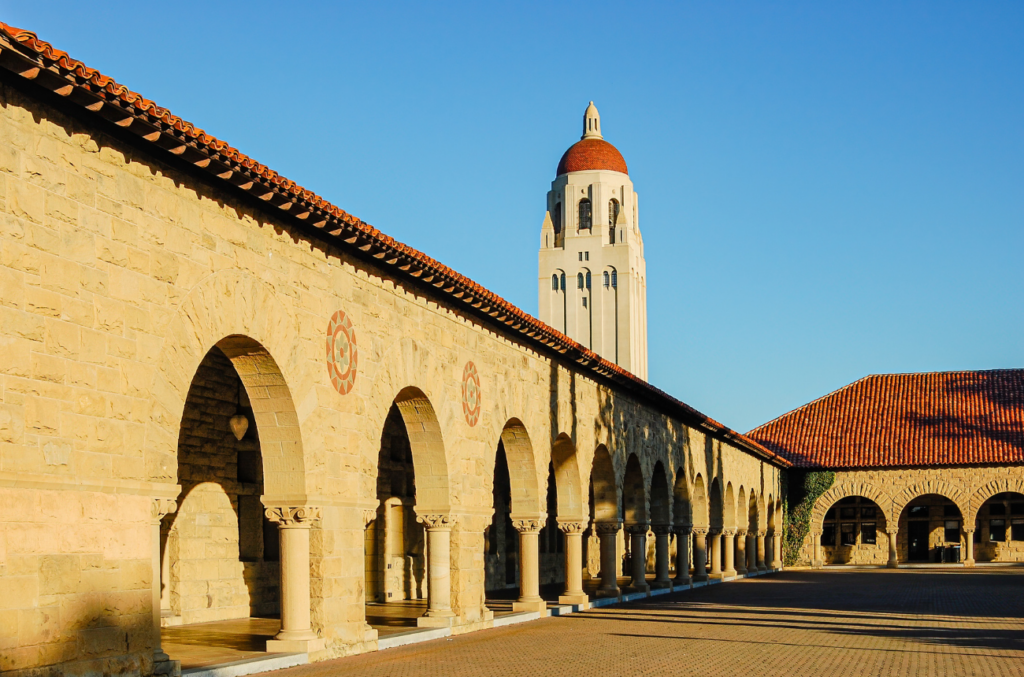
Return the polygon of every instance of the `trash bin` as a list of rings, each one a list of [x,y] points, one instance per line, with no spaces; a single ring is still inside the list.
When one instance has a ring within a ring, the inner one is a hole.
[[[934,563],[943,563],[945,560],[945,549],[941,546],[936,546],[934,550]]]
[[[958,544],[947,547],[946,561],[952,563],[959,563],[961,560],[961,545]]]

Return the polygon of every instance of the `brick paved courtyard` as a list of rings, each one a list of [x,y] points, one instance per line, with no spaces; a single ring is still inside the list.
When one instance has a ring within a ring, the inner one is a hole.
[[[281,676],[500,675],[504,676],[571,675],[746,675],[826,676],[887,675],[1024,675],[1024,569],[980,568],[972,571],[931,569],[799,571],[729,583],[630,604],[413,645],[274,673]]]

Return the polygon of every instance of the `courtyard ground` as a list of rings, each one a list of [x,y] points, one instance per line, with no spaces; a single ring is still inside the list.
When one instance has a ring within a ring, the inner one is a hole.
[[[1024,568],[985,568],[971,570],[939,569],[787,571],[777,575],[742,580],[623,605],[495,629],[276,672],[274,677],[367,676],[500,676],[649,675],[751,676],[968,675],[991,677],[1024,674]]]

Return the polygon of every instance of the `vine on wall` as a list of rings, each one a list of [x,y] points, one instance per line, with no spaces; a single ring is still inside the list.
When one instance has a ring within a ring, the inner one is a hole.
[[[785,502],[785,530],[783,548],[783,559],[786,566],[800,564],[800,555],[804,540],[809,532],[811,515],[816,500],[834,484],[835,476],[834,471],[813,471],[791,470],[783,474],[783,494]]]

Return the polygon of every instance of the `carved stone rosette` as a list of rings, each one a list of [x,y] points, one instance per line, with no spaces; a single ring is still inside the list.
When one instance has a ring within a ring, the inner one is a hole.
[[[449,514],[419,514],[416,518],[417,521],[425,526],[428,531],[448,531],[452,529],[456,522],[456,516]]]
[[[543,528],[545,520],[539,519],[513,519],[512,522],[513,527],[520,533],[538,532]]]
[[[667,535],[673,532],[673,527],[670,525],[662,525],[660,524],[651,526],[651,530],[657,535]]]
[[[314,506],[301,506],[299,507],[272,507],[266,509],[265,514],[268,520],[278,523],[280,528],[308,528],[314,523],[319,522],[322,518],[322,508]]]
[[[571,534],[582,533],[586,528],[586,522],[566,521],[565,522],[559,521],[557,526],[559,530],[566,534]]]
[[[166,498],[153,498],[151,504],[151,517],[154,522],[159,523],[162,518],[166,515],[175,512],[177,507],[175,499]]]
[[[621,522],[615,521],[608,522],[596,522],[595,527],[596,531],[599,536],[604,536],[616,534],[622,527]]]
[[[767,534],[768,533],[766,529],[762,529],[757,531],[757,536],[761,538],[764,538]]]
[[[625,531],[630,534],[646,534],[649,529],[649,525],[645,523],[635,523],[633,524],[627,524],[625,527]]]

